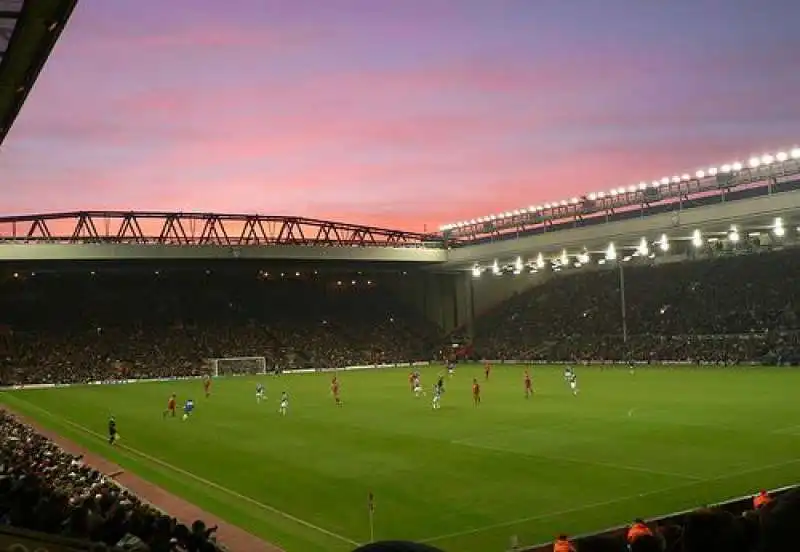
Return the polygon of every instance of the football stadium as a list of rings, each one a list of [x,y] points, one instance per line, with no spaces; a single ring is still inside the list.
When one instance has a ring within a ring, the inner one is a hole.
[[[349,552],[354,550],[480,552],[531,551],[796,551],[800,458],[800,324],[796,280],[800,275],[800,147],[787,145],[746,159],[719,159],[702,168],[606,190],[444,224],[436,232],[422,233],[311,218],[232,213],[128,211],[76,211],[0,217],[0,543],[4,549],[71,551],[88,550]],[[11,29],[0,67],[0,125],[4,138],[75,6],[75,0],[9,2],[0,14]]]

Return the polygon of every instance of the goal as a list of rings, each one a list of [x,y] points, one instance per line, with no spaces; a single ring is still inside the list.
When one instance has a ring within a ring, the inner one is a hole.
[[[265,374],[267,370],[267,365],[265,357],[236,357],[232,358],[217,358],[207,359],[207,363],[211,374],[215,377],[221,376],[240,375]]]

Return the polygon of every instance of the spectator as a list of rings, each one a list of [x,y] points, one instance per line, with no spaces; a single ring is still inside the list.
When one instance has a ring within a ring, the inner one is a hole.
[[[194,523],[192,531],[143,502],[105,476],[83,464],[81,458],[66,453],[56,445],[4,411],[0,410],[0,522],[16,527],[79,539],[84,539],[132,550],[140,549],[155,552],[202,552],[218,550],[213,536],[214,528],[207,529],[201,520]]]

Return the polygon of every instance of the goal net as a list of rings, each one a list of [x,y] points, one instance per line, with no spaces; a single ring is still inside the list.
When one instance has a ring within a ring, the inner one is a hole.
[[[259,374],[265,374],[267,370],[266,358],[262,357],[236,357],[232,358],[221,358],[207,359],[207,363],[211,374],[215,377],[221,376]]]

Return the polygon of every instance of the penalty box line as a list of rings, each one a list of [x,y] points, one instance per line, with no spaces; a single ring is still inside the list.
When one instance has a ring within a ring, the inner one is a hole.
[[[113,445],[147,460],[222,492],[303,526],[353,546],[359,546],[361,543],[297,517],[269,505],[263,503],[182,469],[167,462],[131,447],[123,444]],[[51,412],[16,395],[14,399],[24,403],[37,410],[51,417],[67,424],[87,434],[102,439],[106,438],[101,434],[68,419],[62,418]]]
[[[699,485],[732,478],[800,463],[800,458],[740,470],[709,478],[690,481],[656,490],[614,498],[554,512],[547,512],[531,516],[474,528],[468,530],[441,535],[421,540],[422,543],[431,543],[453,538],[471,535],[524,523],[549,519],[621,503],[633,500],[667,493],[682,489],[691,488]]]

